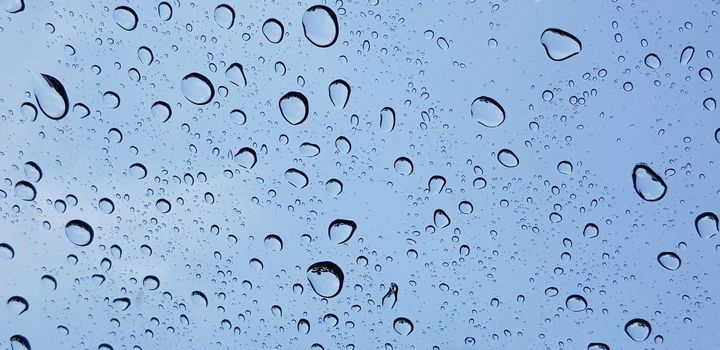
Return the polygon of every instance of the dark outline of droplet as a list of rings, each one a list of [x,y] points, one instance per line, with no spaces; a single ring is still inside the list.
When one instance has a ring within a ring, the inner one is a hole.
[[[540,37],[540,41],[546,52],[546,55],[552,60],[557,62],[566,60],[574,56],[579,54],[582,50],[582,42],[576,37],[572,34],[560,29],[551,27],[543,31]],[[547,31],[553,32],[562,36],[568,37],[576,42],[579,46],[579,50],[576,52],[568,56],[561,59],[554,59],[550,54],[548,48],[542,41],[542,37]]]
[[[11,260],[13,259],[15,255],[15,251],[13,247],[10,245],[6,243],[0,243],[0,248],[3,248],[9,251],[10,253],[10,257],[6,260]]]
[[[286,180],[294,187],[300,189],[307,187],[309,183],[309,179],[307,175],[302,171],[298,169],[294,168],[288,168],[290,169],[286,170],[285,175],[287,175],[290,173],[298,174],[302,176],[305,180],[305,184],[300,187],[297,186],[291,182],[292,181]]]
[[[331,235],[332,228],[335,226],[348,225],[351,229],[350,233],[346,239],[339,242],[336,244],[341,244],[346,242],[350,240],[354,234],[357,228],[357,224],[354,221],[345,219],[335,219],[329,224],[328,229],[328,236],[331,241],[333,241],[333,239]]]
[[[22,180],[16,183],[13,189],[14,189],[21,185],[27,187],[31,189],[33,193],[32,198],[28,199],[26,199],[22,198],[23,201],[33,201],[36,199],[37,195],[37,190],[32,183]]]
[[[125,10],[131,13],[131,14],[134,18],[134,23],[131,29],[126,29],[118,23],[116,22],[117,25],[121,28],[127,31],[131,31],[135,29],[136,29],[139,19],[135,11],[131,8],[123,5],[124,6],[119,6],[114,9],[114,11],[121,9]]]
[[[164,21],[169,21],[171,18],[172,20],[173,13],[173,9],[172,5],[168,2],[166,1],[162,1],[158,6],[158,15],[160,19]],[[160,6],[164,5],[163,4],[167,5],[167,6],[170,10],[170,14],[168,18],[167,19],[163,19],[160,14]]]
[[[31,346],[27,338],[21,335],[17,334],[10,337],[11,346],[12,350],[15,350],[11,343],[15,342],[20,343],[20,345],[24,347],[28,350],[31,350]]]
[[[346,88],[347,92],[347,95],[344,102],[343,103],[341,108],[345,108],[346,107],[350,97],[351,93],[351,88],[349,84],[345,81],[341,79],[337,79],[330,83],[328,87],[328,92],[330,99],[334,106],[335,106],[335,104],[332,97],[331,88],[334,84],[338,84],[342,85]]]
[[[707,239],[712,237],[716,235],[720,232],[720,219],[715,213],[711,212],[703,212],[696,217],[695,221],[695,225],[696,231],[701,238],[703,238]],[[716,229],[716,233],[715,233],[709,237],[704,237],[700,236],[700,231],[698,225],[700,220],[708,215],[709,218],[715,222],[716,226],[715,231]]]
[[[230,5],[224,3],[217,6],[216,7],[213,11],[213,18],[218,26],[219,26],[224,29],[228,30],[232,28],[234,26],[235,22],[236,14],[234,10]],[[220,7],[229,9],[232,16],[230,25],[226,28],[219,25],[219,24],[215,18],[215,10],[216,12],[218,8],[222,8]]]
[[[278,44],[279,43],[283,40],[284,36],[284,25],[278,19],[274,18],[268,18],[263,24],[261,28],[261,30],[268,41],[274,44]],[[267,36],[262,28],[269,23],[275,23],[279,25],[280,27],[281,34],[280,38],[277,42],[273,41]]]
[[[125,297],[119,297],[121,298],[117,298],[113,299],[112,303],[120,302],[127,303],[127,305],[120,311],[124,311],[128,309],[131,305],[131,301],[129,298]]]
[[[630,337],[630,339],[636,342],[641,342],[647,340],[652,333],[652,328],[651,324],[647,321],[643,319],[639,318],[634,318],[627,322],[624,328],[625,333]],[[640,340],[639,341],[634,339],[628,332],[628,326],[629,326],[634,323],[640,323],[647,327],[648,330],[647,335],[644,339]]]
[[[38,164],[33,161],[29,161],[24,164],[32,167],[36,170],[37,170],[40,175],[38,179],[35,181],[33,182],[37,183],[43,178],[43,174],[42,170]]]
[[[191,100],[183,93],[183,96],[190,102],[196,105],[205,105],[212,101],[214,97],[215,93],[214,86],[210,80],[205,76],[197,72],[193,72],[186,75],[181,81],[181,83],[189,78],[195,78],[199,79],[208,85],[211,93],[209,98],[205,102],[201,103],[197,103]]]
[[[20,3],[21,5],[19,9],[15,11],[5,11],[12,14],[22,12],[25,8],[24,0],[20,0]]]
[[[682,264],[682,260],[681,259],[676,253],[672,252],[662,252],[658,254],[657,259],[658,263],[664,268],[670,271],[674,271],[680,268]],[[661,257],[663,257],[664,256],[669,256],[674,258],[677,259],[678,263],[678,267],[673,269],[666,267],[661,261]]]
[[[338,278],[339,284],[337,291],[335,294],[328,296],[324,296],[319,293],[315,288],[313,284],[308,280],[312,288],[315,293],[323,298],[327,299],[332,298],[338,295],[342,290],[344,283],[344,274],[341,268],[336,264],[330,261],[321,261],[313,264],[308,267],[306,273],[318,273],[311,270],[317,270],[320,272],[328,272],[334,275]]]
[[[651,168],[645,163],[639,163],[634,166],[632,173],[633,188],[640,198],[646,201],[653,202],[659,201],[666,195],[667,191],[667,186],[664,180]],[[650,176],[659,179],[659,183],[663,186],[663,191],[661,195],[656,199],[646,199],[639,191],[635,185],[637,180],[636,171],[641,168],[648,172]]]
[[[144,48],[145,49],[150,53],[150,60],[147,64],[147,65],[151,65],[154,60],[154,54],[150,48],[146,46],[140,46],[142,47],[138,48],[138,59],[140,59],[140,55],[139,54],[140,50]],[[141,61],[142,63],[142,60]]]
[[[83,244],[78,244],[74,242],[68,238],[68,239],[72,243],[78,246],[82,247],[90,245],[94,239],[94,231],[92,227],[87,223],[81,220],[77,219],[73,219],[66,223],[65,228],[66,231],[69,226],[77,226],[87,231],[88,232],[90,237],[87,243]],[[67,234],[66,232],[66,236],[68,236]]]
[[[60,95],[63,100],[64,104],[64,110],[63,114],[58,117],[52,117],[44,110],[42,105],[39,100],[37,94],[35,94],[37,104],[42,112],[49,118],[53,120],[59,120],[63,118],[67,115],[69,108],[69,102],[66,90],[60,81],[54,77],[46,74],[40,73],[40,75],[45,81],[49,86],[52,89]]]
[[[163,101],[156,101],[151,107],[151,115],[153,107],[158,106],[162,106],[166,108],[168,112],[168,116],[162,121],[163,123],[168,121],[172,115],[172,110],[169,104]]]
[[[484,123],[478,120],[474,120],[478,123],[486,127],[490,128],[494,128],[498,127],[504,123],[506,119],[506,113],[504,109],[500,103],[496,100],[490,97],[486,96],[479,96],[472,101],[471,106],[471,119],[473,116],[472,105],[477,101],[479,101],[492,104],[500,110],[502,114],[502,121],[495,126],[491,126]]]
[[[245,152],[250,152],[253,156],[253,163],[248,167],[242,166],[244,165],[238,164],[238,165],[246,169],[251,169],[256,165],[257,161],[257,155],[254,149],[253,149],[249,147],[243,147],[234,154],[233,157],[234,158]]]
[[[397,317],[393,322],[393,328],[398,334],[403,335],[409,336],[414,330],[414,325],[412,321],[407,318],[403,317]],[[403,334],[398,331],[395,327],[397,323],[405,323],[409,325],[410,326],[410,330],[407,334]]]
[[[305,95],[299,92],[295,91],[290,91],[281,97],[278,101],[278,106],[280,110],[281,114],[286,121],[292,125],[298,125],[303,123],[307,119],[309,112],[309,105],[308,100]],[[281,106],[282,101],[290,98],[297,98],[301,100],[305,107],[305,112],[303,118],[299,122],[295,123],[291,122],[285,115]]]
[[[335,30],[335,36],[329,44],[325,45],[319,45],[312,41],[307,35],[307,31],[305,25],[305,23],[301,20],[303,27],[304,37],[314,45],[321,48],[326,48],[332,46],[337,40],[339,36],[339,28],[337,16],[333,10],[328,7],[324,5],[314,5],[307,9],[303,14],[307,12],[314,11],[321,9],[327,12],[334,24]]]

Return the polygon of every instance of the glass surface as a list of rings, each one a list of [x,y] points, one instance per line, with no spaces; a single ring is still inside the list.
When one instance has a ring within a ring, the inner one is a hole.
[[[712,349],[718,344],[720,282],[720,119],[716,105],[719,2],[704,1],[391,1],[387,0],[289,1],[73,1],[0,0],[0,277],[0,349],[591,349]]]

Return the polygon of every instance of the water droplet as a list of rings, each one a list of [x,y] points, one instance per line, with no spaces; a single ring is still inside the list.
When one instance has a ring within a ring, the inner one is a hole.
[[[232,63],[227,69],[225,73],[225,77],[230,80],[231,83],[237,86],[247,86],[247,81],[244,73],[244,69],[242,65],[238,63]]]
[[[326,182],[325,186],[326,190],[329,194],[333,196],[337,196],[342,193],[343,189],[343,185],[342,182],[337,179],[331,179]]]
[[[307,175],[303,172],[295,168],[291,168],[286,171],[284,175],[286,180],[294,187],[299,188],[303,188],[307,186],[309,182]]]
[[[553,28],[549,28],[542,32],[540,40],[546,51],[548,57],[555,61],[561,61],[579,54],[582,48],[582,45],[578,38],[569,33],[559,29]]]
[[[461,213],[465,214],[469,214],[473,212],[473,206],[471,202],[467,201],[462,201],[461,203],[460,201],[458,208]]]
[[[711,70],[708,68],[706,67],[699,70],[699,75],[701,78],[702,79],[707,82],[712,80],[713,79],[713,75]]]
[[[114,211],[115,207],[113,201],[108,198],[103,198],[98,201],[98,207],[102,212],[106,214],[110,214]]]
[[[603,343],[590,343],[587,348],[587,350],[610,350],[610,347],[607,345]]]
[[[5,260],[11,260],[14,258],[15,252],[13,247],[6,243],[0,243],[0,259]]]
[[[304,334],[308,334],[310,330],[310,324],[308,320],[303,318],[303,319],[298,320],[297,325],[297,329],[299,333]]]
[[[157,101],[152,105],[151,110],[154,119],[158,120],[162,122],[167,122],[170,118],[172,114],[171,107],[166,102],[162,101]]]
[[[34,186],[30,182],[24,181],[18,181],[15,185],[14,190],[15,196],[22,200],[27,201],[33,201],[36,197],[36,190]]]
[[[29,309],[29,305],[28,301],[24,298],[20,296],[11,296],[7,301],[7,306],[10,311],[16,315],[20,315]]]
[[[597,225],[593,223],[587,223],[583,231],[583,236],[587,238],[593,238],[598,236],[599,234],[599,229]]]
[[[658,262],[665,268],[669,270],[677,270],[681,265],[681,259],[676,253],[672,252],[661,252],[657,257]]]
[[[503,149],[498,152],[497,157],[498,161],[504,166],[510,168],[517,167],[519,164],[519,160],[517,157],[511,150],[507,149]]]
[[[648,67],[654,69],[658,69],[661,65],[661,61],[657,55],[653,53],[651,53],[645,56],[644,62]]]
[[[48,275],[43,275],[41,278],[41,284],[47,289],[52,291],[57,289],[57,283],[56,279],[52,276]]]
[[[307,9],[303,15],[302,21],[305,37],[313,44],[322,48],[328,47],[334,44],[337,39],[339,30],[336,14],[329,8],[323,5],[316,5]]]
[[[706,110],[710,111],[714,111],[716,108],[716,102],[714,98],[710,97],[711,98],[707,98],[703,101],[703,105]]]
[[[335,263],[328,261],[323,261],[312,264],[307,270],[306,276],[315,293],[324,298],[332,298],[338,295],[343,287],[344,277],[343,271]]]
[[[37,114],[38,114],[37,108],[33,104],[29,102],[26,102],[21,105],[21,114],[29,120],[34,122],[37,118]]]
[[[214,18],[218,26],[225,29],[229,29],[233,26],[235,17],[235,12],[233,8],[226,4],[221,4],[216,7],[214,11]]]
[[[234,161],[240,166],[247,169],[252,169],[255,165],[257,161],[257,156],[255,151],[251,148],[247,147],[242,147],[233,157]]]
[[[395,125],[396,121],[396,115],[394,110],[390,107],[384,107],[380,113],[380,129],[386,132],[390,132],[394,130]]]
[[[626,323],[625,327],[625,331],[628,336],[633,340],[637,342],[641,342],[647,339],[651,333],[651,326],[646,320],[635,318]]]
[[[132,8],[125,6],[120,6],[115,8],[113,12],[113,18],[118,25],[122,28],[127,31],[131,31],[135,29],[138,21],[138,17],[136,13]]]
[[[450,225],[451,221],[448,215],[441,209],[435,209],[433,216],[433,220],[436,227],[442,228],[446,227]]]
[[[6,1],[2,1],[2,5],[5,10],[9,13],[16,13],[20,12],[24,10],[24,0],[4,0]]]
[[[154,57],[152,52],[151,49],[145,46],[143,46],[138,49],[137,54],[139,59],[141,63],[148,65],[152,64]]]
[[[142,179],[146,177],[147,175],[147,171],[144,165],[139,163],[135,163],[129,166],[129,174],[137,179]]]
[[[154,290],[158,289],[160,285],[160,281],[159,280],[156,276],[148,275],[143,280],[143,287],[148,289],[150,290]]]
[[[341,109],[346,107],[349,99],[351,90],[350,86],[345,80],[337,79],[332,82],[329,86],[329,96],[331,101],[334,106]]]
[[[397,302],[398,296],[398,288],[397,284],[393,283],[391,283],[389,288],[385,295],[383,297],[381,301],[382,306],[389,306],[392,310]]]
[[[158,15],[161,20],[166,21],[170,20],[172,18],[173,10],[172,6],[167,2],[163,2],[158,5]]]
[[[262,31],[268,41],[275,44],[279,43],[283,39],[284,31],[284,27],[282,23],[278,20],[274,18],[270,18],[264,22],[262,27]]]
[[[198,73],[190,73],[183,78],[181,82],[181,89],[187,100],[197,105],[203,105],[209,103],[214,96],[214,89],[212,84],[208,78]]]
[[[111,91],[108,91],[103,94],[103,102],[106,107],[113,109],[117,108],[120,104],[120,98],[116,93]]]
[[[264,242],[265,247],[273,251],[281,251],[283,248],[283,242],[281,238],[277,235],[273,234],[270,234],[265,237]]]
[[[329,224],[328,230],[328,234],[330,241],[335,243],[340,244],[344,243],[350,240],[354,233],[357,228],[357,225],[354,221],[342,219],[336,219]]]
[[[407,335],[411,334],[414,329],[414,326],[412,322],[408,319],[404,317],[399,317],[394,320],[393,325],[394,330],[398,333],[398,334],[407,336]]]
[[[711,212],[704,212],[697,216],[695,220],[695,224],[696,230],[698,234],[701,238],[707,239],[712,237],[720,233],[720,223],[717,215]]]
[[[566,302],[566,307],[571,311],[575,312],[579,312],[584,311],[587,307],[587,303],[584,297],[580,295],[574,294],[567,297]]]
[[[689,63],[693,57],[695,49],[691,46],[686,46],[681,53],[680,60],[681,65],[685,65],[689,64]]]
[[[162,213],[168,213],[171,209],[171,205],[169,201],[165,199],[158,199],[155,204],[155,206],[158,211]]]
[[[14,350],[31,350],[31,347],[29,342],[27,338],[21,335],[14,335],[10,337],[10,341],[11,349]]]
[[[55,78],[49,75],[43,74],[33,74],[33,90],[38,104],[43,113],[51,119],[58,120],[64,118],[68,111],[69,105],[67,93],[63,85]]]
[[[567,161],[562,161],[558,163],[557,168],[558,172],[560,172],[562,174],[568,174],[572,173],[573,167],[571,163]]]
[[[289,124],[298,125],[304,122],[308,115],[308,100],[301,92],[291,91],[282,96],[279,102],[279,107],[282,115]]]
[[[404,157],[400,157],[395,160],[394,164],[394,168],[398,174],[405,176],[411,175],[414,169],[414,166],[412,162],[409,158]]]
[[[199,291],[193,291],[191,294],[191,299],[193,303],[200,306],[207,307],[208,305],[208,300],[206,296],[203,292]]]
[[[486,96],[480,96],[473,101],[471,105],[471,117],[477,122],[487,127],[493,128],[501,125],[505,119],[505,112],[502,106],[495,100]]]
[[[336,139],[335,144],[336,148],[340,154],[348,154],[352,150],[352,146],[350,142],[346,137],[342,136],[341,136]]]
[[[300,153],[307,157],[313,157],[317,156],[320,152],[320,148],[318,145],[307,142],[303,142],[299,147],[299,149]]]
[[[70,242],[78,246],[85,246],[89,245],[92,241],[94,236],[94,230],[90,225],[83,221],[75,219],[68,222],[65,227],[65,233]]]
[[[663,179],[647,165],[643,163],[639,163],[633,168],[632,178],[635,191],[641,198],[647,201],[657,201],[664,197],[667,191],[667,187]]]
[[[432,176],[428,182],[428,188],[431,193],[441,193],[444,188],[446,184],[446,180],[444,177],[437,175],[433,176]]]

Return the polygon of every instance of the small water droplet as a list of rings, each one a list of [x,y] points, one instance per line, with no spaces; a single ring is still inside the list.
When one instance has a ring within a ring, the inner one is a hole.
[[[396,115],[394,110],[390,107],[384,107],[380,113],[380,129],[386,132],[390,132],[394,130],[395,125],[396,121]]]
[[[7,306],[10,311],[16,315],[20,315],[29,309],[29,305],[28,301],[24,298],[20,296],[11,296],[7,301]]]
[[[566,300],[566,307],[571,311],[575,312],[579,312],[584,311],[587,307],[587,302],[583,296],[575,294],[568,296]]]
[[[716,101],[714,98],[710,97],[708,98],[706,98],[703,102],[703,106],[706,110],[710,111],[714,111],[716,108]]]
[[[0,259],[5,260],[11,260],[14,258],[15,252],[13,247],[6,243],[0,243]]]
[[[560,172],[562,174],[568,174],[572,173],[573,167],[571,163],[567,161],[562,161],[558,163],[557,168],[558,172]]]
[[[328,234],[330,241],[340,244],[344,243],[350,240],[354,233],[357,228],[357,224],[353,220],[340,219],[336,219],[329,224],[328,230]]]
[[[171,204],[168,200],[164,199],[158,199],[155,204],[155,206],[158,211],[162,213],[168,213],[171,209]]]
[[[283,248],[283,242],[281,238],[277,235],[273,234],[270,234],[265,237],[264,242],[265,247],[273,251],[281,251]]]
[[[337,196],[342,193],[343,189],[343,185],[341,181],[337,179],[331,179],[326,182],[325,186],[326,190],[329,194],[333,196]]]
[[[441,193],[444,188],[446,184],[446,180],[444,177],[437,175],[433,176],[432,176],[428,182],[428,188],[431,193]]]
[[[257,155],[255,151],[251,148],[247,147],[242,147],[233,157],[234,161],[240,166],[246,169],[252,169],[255,165],[257,161]]]
[[[437,209],[434,211],[433,218],[434,225],[440,228],[442,228],[446,227],[450,225],[451,221],[448,215],[441,209]]]
[[[238,63],[233,63],[226,69],[225,76],[231,83],[237,86],[243,86],[243,87],[247,86],[247,81],[244,73],[244,69],[242,65]]]
[[[129,166],[129,174],[135,178],[138,179],[142,179],[146,177],[147,175],[147,170],[143,164],[137,163],[135,163]]]
[[[599,234],[599,229],[597,225],[593,223],[587,223],[583,231],[583,236],[587,238],[593,238],[598,236]]]
[[[340,109],[345,108],[348,102],[350,96],[351,90],[350,86],[345,80],[337,79],[332,82],[329,86],[329,96],[331,101],[334,106]]]
[[[291,168],[286,171],[284,175],[286,180],[294,187],[299,188],[303,188],[307,186],[309,182],[307,175],[303,172],[295,168]]]
[[[27,201],[33,201],[36,197],[36,190],[34,186],[30,182],[24,181],[18,181],[15,185],[14,190],[15,196],[22,200]]]
[[[276,44],[282,41],[284,34],[284,27],[282,23],[278,20],[274,18],[270,18],[264,22],[262,27],[262,31],[267,40],[272,43]]]
[[[139,59],[141,63],[148,65],[152,64],[154,57],[152,52],[151,49],[145,46],[143,46],[138,49],[137,54]]]
[[[161,2],[158,6],[158,15],[161,20],[166,21],[170,20],[172,18],[173,10],[172,6],[167,2]]]
[[[206,296],[203,292],[199,291],[193,291],[191,294],[191,299],[193,303],[200,306],[207,307],[208,305],[208,300]]]
[[[148,275],[143,280],[143,287],[148,289],[150,290],[154,290],[158,289],[160,285],[160,281],[159,280],[156,276]]]
[[[711,81],[713,78],[713,74],[711,70],[708,68],[706,67],[699,70],[699,75],[701,78],[702,79],[707,82]]]
[[[171,107],[166,102],[162,101],[157,101],[152,105],[151,109],[151,113],[153,116],[153,118],[162,122],[166,122],[171,118],[172,112]]]
[[[680,60],[681,65],[685,65],[689,64],[689,63],[693,57],[695,51],[694,47],[690,46],[686,46],[681,53]]]
[[[411,175],[414,169],[414,166],[412,162],[409,158],[404,157],[400,157],[395,160],[394,164],[394,168],[398,174],[405,176]]]
[[[393,283],[391,283],[389,288],[385,295],[383,297],[381,301],[382,306],[387,306],[391,309],[394,308],[395,304],[397,303],[398,295],[398,288],[397,284]]]
[[[98,201],[98,207],[102,212],[106,214],[110,214],[114,211],[115,207],[113,201],[108,198],[103,198]]]
[[[661,61],[657,55],[653,53],[651,53],[645,56],[644,62],[648,67],[654,69],[658,69],[661,65]]]

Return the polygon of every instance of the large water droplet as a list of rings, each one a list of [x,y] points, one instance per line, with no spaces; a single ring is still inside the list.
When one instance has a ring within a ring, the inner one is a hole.
[[[661,252],[657,257],[658,262],[665,268],[669,270],[677,270],[681,265],[681,259],[676,253],[672,252]]]
[[[342,109],[347,105],[350,95],[351,90],[350,86],[345,80],[338,79],[329,84],[329,96],[332,103],[335,107]]]
[[[625,327],[625,331],[628,336],[633,340],[637,342],[641,342],[647,339],[651,333],[651,325],[647,321],[643,319],[635,318],[626,323]]]
[[[681,65],[685,65],[689,64],[689,63],[693,57],[695,49],[691,46],[686,46],[681,53],[680,60]]]
[[[170,106],[166,102],[162,101],[156,101],[151,107],[151,113],[153,116],[153,118],[162,122],[167,122],[170,118],[172,114],[172,110]]]
[[[413,322],[404,317],[399,317],[394,320],[393,325],[394,330],[398,333],[398,334],[407,336],[413,332],[414,328]]]
[[[158,211],[162,213],[168,213],[171,209],[171,204],[168,200],[164,199],[158,199],[156,202],[155,206]]]
[[[40,181],[42,178],[43,174],[41,169],[39,165],[33,161],[29,161],[25,163],[23,168],[25,176],[31,181],[36,183]]]
[[[580,40],[571,34],[562,30],[555,28],[549,28],[542,32],[540,40],[545,49],[548,56],[555,61],[561,61],[567,59],[580,53],[582,46]]]
[[[33,201],[36,197],[36,190],[34,186],[30,182],[24,181],[18,181],[15,185],[14,190],[16,197],[22,200],[27,201]]]
[[[206,296],[203,292],[199,291],[193,291],[191,294],[191,299],[193,303],[200,306],[207,307],[208,305],[208,300]]]
[[[405,157],[400,157],[395,160],[394,164],[394,168],[398,174],[405,176],[411,175],[414,169],[414,166],[412,162],[409,158]]]
[[[28,301],[24,298],[20,296],[11,296],[7,301],[7,307],[12,313],[16,315],[20,315],[29,309],[29,305]]]
[[[333,196],[337,196],[342,193],[343,189],[343,185],[341,181],[337,179],[329,179],[325,184],[326,191],[331,195]]]
[[[142,179],[146,177],[147,175],[147,170],[143,164],[137,163],[135,163],[129,166],[129,174],[137,179]]]
[[[558,163],[557,168],[558,172],[562,174],[568,174],[572,173],[573,167],[571,163],[567,161],[562,161]]]
[[[214,11],[214,18],[218,26],[225,29],[229,29],[233,26],[235,17],[235,12],[233,8],[226,4],[221,4],[216,7]]]
[[[306,276],[313,290],[320,296],[326,298],[331,298],[337,296],[340,292],[343,286],[344,280],[344,275],[342,270],[335,263],[328,261],[323,261],[312,264],[307,270]]]
[[[273,234],[270,234],[265,237],[264,242],[265,247],[273,251],[281,251],[283,248],[283,242],[281,238],[277,235]]]
[[[657,55],[653,53],[651,53],[645,56],[644,62],[648,67],[654,69],[658,69],[661,65],[661,61]]]
[[[451,221],[449,217],[446,213],[446,212],[441,209],[435,209],[433,216],[433,220],[436,227],[442,228],[446,227],[450,225]]]
[[[634,188],[637,194],[643,199],[647,201],[659,201],[666,193],[667,187],[663,179],[647,165],[643,163],[640,163],[635,166],[633,170],[632,177]]]
[[[183,78],[181,82],[181,89],[187,100],[197,105],[204,105],[211,101],[214,96],[214,89],[212,84],[208,78],[198,73],[190,73]]]
[[[118,25],[126,31],[130,31],[135,29],[138,21],[138,17],[136,13],[132,8],[125,6],[119,6],[114,9],[113,14],[113,18]]]
[[[14,335],[10,337],[10,341],[11,349],[14,350],[31,350],[31,347],[29,342],[27,338],[21,335]]]
[[[339,30],[336,14],[329,7],[322,5],[316,5],[307,9],[303,15],[302,22],[304,33],[307,39],[316,46],[324,48],[333,45],[337,39]]]
[[[83,221],[75,219],[68,222],[65,227],[65,233],[70,242],[78,246],[85,246],[89,245],[92,241],[94,236],[94,230],[90,225]]]
[[[587,303],[584,297],[580,295],[574,294],[567,297],[566,302],[566,307],[571,311],[575,312],[579,312],[584,311],[587,307]]]
[[[158,289],[160,285],[160,281],[159,280],[156,276],[148,275],[143,280],[143,287],[148,289],[150,290],[154,290]]]
[[[247,147],[242,147],[233,157],[234,161],[240,166],[247,169],[252,169],[255,165],[257,161],[257,155],[255,151],[251,148]]]
[[[55,78],[49,75],[43,74],[33,74],[33,90],[38,104],[42,112],[51,119],[58,120],[66,116],[69,106],[68,97],[64,86]]]
[[[336,219],[329,224],[328,230],[328,234],[330,241],[340,244],[344,243],[351,239],[354,233],[357,228],[357,225],[354,221],[342,219]]]
[[[230,80],[231,83],[237,86],[247,86],[247,81],[244,73],[244,69],[242,65],[238,63],[232,63],[227,69],[225,73],[225,77]]]
[[[498,152],[497,157],[498,161],[504,166],[510,168],[517,167],[519,164],[519,160],[517,157],[511,150],[507,149],[503,149]]]
[[[398,291],[399,289],[396,283],[391,283],[389,288],[385,295],[383,297],[381,301],[382,306],[386,307],[393,308],[397,302],[398,296]]]
[[[20,12],[24,10],[24,0],[5,0],[1,2],[0,2],[5,10],[9,13],[16,13]]]
[[[172,6],[167,2],[163,2],[158,5],[158,15],[161,20],[166,21],[170,20],[172,18],[173,10]]]
[[[428,188],[431,193],[441,193],[444,188],[446,184],[446,180],[443,176],[435,175],[430,178],[428,182]]]
[[[6,243],[0,243],[0,259],[5,260],[11,260],[14,258],[15,252],[13,247]]]
[[[301,92],[291,91],[282,96],[279,102],[279,107],[282,115],[289,124],[296,125],[303,123],[306,119],[308,115],[308,110],[309,108],[307,99]]]
[[[285,179],[294,187],[299,188],[303,188],[307,186],[309,182],[307,175],[303,172],[299,170],[294,168],[289,168],[285,173]]]
[[[394,110],[390,107],[384,107],[380,113],[380,129],[386,132],[390,132],[394,129],[396,121],[396,115]]]
[[[495,100],[486,96],[481,96],[474,100],[471,105],[471,117],[477,122],[487,127],[493,128],[497,127],[503,123],[505,119],[505,112],[502,106]]]
[[[720,224],[719,219],[717,215],[711,212],[705,212],[698,215],[695,220],[695,224],[696,230],[700,237],[706,239],[710,238],[720,233]]]
[[[275,44],[279,43],[283,39],[284,31],[284,27],[282,23],[278,20],[274,18],[270,18],[264,22],[262,27],[262,31],[267,40]]]

